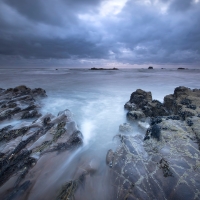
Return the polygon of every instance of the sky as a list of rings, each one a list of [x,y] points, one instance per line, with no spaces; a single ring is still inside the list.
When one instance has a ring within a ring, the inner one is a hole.
[[[160,66],[185,66],[200,68],[200,0],[50,0],[46,1],[42,0],[0,0],[0,67],[20,66],[27,67],[47,66],[52,67],[117,67]]]

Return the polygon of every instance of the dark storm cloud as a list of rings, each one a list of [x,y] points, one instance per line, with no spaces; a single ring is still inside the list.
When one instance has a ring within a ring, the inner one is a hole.
[[[200,26],[198,25],[200,20],[200,9],[199,4],[195,5],[192,9],[187,12],[178,13],[174,13],[174,6],[172,10],[172,5],[169,6],[168,14],[159,14],[150,6],[145,6],[136,4],[133,1],[129,1],[124,9],[120,14],[120,21],[114,26],[117,31],[117,41],[124,45],[124,47],[134,54],[128,58],[120,52],[117,55],[117,59],[126,61],[134,63],[135,62],[142,62],[149,63],[147,62],[164,63],[191,63],[200,61]],[[118,23],[121,23],[119,28]],[[171,2],[175,4],[175,1]],[[182,8],[179,10],[183,11]],[[189,6],[186,8],[189,9]]]
[[[76,14],[78,13],[85,12],[92,7],[94,10],[96,5],[97,6],[100,2],[100,0],[50,0],[46,1],[38,0],[22,0],[18,1],[14,0],[4,0],[4,2],[16,10],[22,15],[31,20],[36,22],[43,23],[52,24],[57,26],[60,25],[64,25],[64,23],[71,23],[75,21],[76,21]]]
[[[17,58],[27,60],[27,63],[34,60],[43,60],[43,64],[49,65],[49,60],[54,59],[59,64],[61,60],[71,60],[70,63],[78,63],[74,60],[87,59],[99,59],[99,63],[103,59],[109,62],[114,62],[134,64],[142,64],[146,63],[161,64],[169,63],[180,64],[196,64],[200,63],[200,29],[199,25],[200,17],[200,3],[193,0],[171,0],[149,1],[129,0],[118,13],[112,14],[107,12],[112,9],[109,4],[107,9],[101,5],[108,3],[110,1],[94,0],[50,0],[46,1],[38,0],[4,0],[0,2],[0,65],[6,65],[11,58],[17,62]]]

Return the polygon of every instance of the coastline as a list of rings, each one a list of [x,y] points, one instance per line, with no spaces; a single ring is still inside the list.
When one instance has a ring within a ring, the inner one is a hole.
[[[152,93],[139,89],[132,93],[130,99],[125,105],[125,109],[128,109],[127,116],[129,122],[119,125],[119,133],[114,137],[117,142],[116,150],[110,150],[103,156],[108,167],[104,169],[107,173],[106,178],[115,186],[114,188],[109,185],[109,192],[106,194],[114,199],[133,198],[157,198],[161,199],[176,198],[188,199],[188,196],[197,195],[198,187],[199,167],[198,162],[200,154],[199,150],[200,132],[199,122],[200,120],[200,90],[183,87],[179,87],[174,90],[174,94],[168,95],[164,98],[164,103],[152,99]],[[45,165],[45,160],[62,160],[62,155],[69,157],[84,145],[84,139],[82,134],[77,128],[76,122],[73,120],[71,112],[68,110],[58,113],[57,117],[49,113],[45,115],[40,113],[41,105],[41,98],[48,98],[45,91],[41,88],[31,89],[25,86],[18,86],[18,87],[7,89],[1,89],[1,121],[17,120],[28,119],[29,122],[19,122],[17,126],[6,126],[1,129],[1,185],[8,184],[10,185],[9,193],[1,187],[0,194],[7,199],[13,199],[19,196],[23,199],[31,188],[31,185],[38,179],[33,177],[30,180],[30,174],[33,170],[37,175],[37,171]],[[56,193],[52,198],[63,199],[68,196],[70,199],[75,195],[77,199],[81,199],[79,195],[81,191],[81,182],[90,184],[93,179],[91,175],[98,174],[102,167],[98,159],[91,157],[84,161],[84,167],[80,170],[76,171],[73,178],[69,181],[64,180],[64,186],[55,183],[54,188],[62,188],[60,193]],[[180,180],[189,183],[191,178],[193,181],[193,189],[185,185],[188,193],[187,195],[180,191],[181,186]],[[141,133],[134,134],[134,126],[140,126]],[[185,168],[184,173],[188,175],[183,177],[178,173],[182,172],[181,168]],[[146,181],[150,181],[150,188],[154,188],[154,190],[149,190]],[[48,168],[50,169],[55,165],[52,163]],[[15,180],[10,178],[15,174]],[[180,164],[180,158],[184,159]],[[159,194],[156,188],[160,188]],[[163,183],[158,186],[158,182]],[[138,188],[142,188],[143,192]]]

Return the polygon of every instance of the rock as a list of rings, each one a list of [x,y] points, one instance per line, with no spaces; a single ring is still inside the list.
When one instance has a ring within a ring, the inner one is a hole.
[[[146,132],[149,127],[150,126],[149,123],[145,122],[143,122],[139,121],[138,123],[139,127],[145,130]]]
[[[200,196],[195,192],[199,190],[199,182],[200,176],[199,172],[200,166],[199,162],[200,154],[200,90],[196,89],[192,90],[183,86],[175,88],[174,94],[165,96],[163,104],[158,101],[147,98],[147,94],[139,94],[135,91],[132,95],[132,101],[136,106],[134,111],[130,111],[126,114],[135,118],[134,112],[139,112],[142,110],[146,116],[151,116],[150,122],[150,126],[143,129],[143,132],[147,131],[143,139],[140,138],[142,133],[131,135],[125,135],[121,136],[121,144],[117,147],[115,151],[109,150],[107,157],[107,164],[109,168],[109,172],[115,188],[116,198],[114,195],[113,199],[181,199],[186,200],[196,196],[197,200]],[[138,125],[143,126],[145,122],[138,122]],[[143,120],[148,121],[148,118]]]
[[[164,99],[164,107],[166,107],[169,112],[172,113],[173,113],[175,105],[174,106],[175,103],[174,96],[170,94],[170,95],[165,96]]]
[[[181,67],[176,69],[181,70],[183,70],[187,68],[183,68]]]
[[[169,115],[169,113],[165,107],[164,107],[162,103],[156,100],[152,100],[154,101],[148,103],[147,105],[142,108],[143,111],[146,116],[154,117],[159,116],[165,116]]]
[[[161,130],[160,132],[160,127],[156,124],[154,124],[151,128],[150,132],[151,136],[152,137],[158,140],[159,141],[160,140]]]
[[[138,109],[137,108],[137,107],[134,103],[130,103],[130,101],[128,101],[124,106],[124,108],[130,111]]]
[[[188,88],[183,86],[178,86],[180,87],[175,88],[174,93],[174,97],[176,98],[180,97],[178,98],[182,97],[180,98],[182,99],[188,96],[189,95],[191,95],[192,91],[192,90]]]
[[[152,97],[151,92],[147,92],[143,90],[139,89],[136,90],[136,91],[132,93],[130,99],[130,103],[134,103],[140,107],[147,104],[147,102],[148,102],[152,101]]]
[[[180,117],[177,115],[174,115],[166,117],[166,120],[170,119],[175,120],[180,120]]]
[[[106,158],[106,164],[110,166],[108,167],[112,167],[113,160],[114,156],[114,152],[110,149],[107,153]]]
[[[132,126],[128,123],[124,123],[119,126],[119,131],[122,132],[132,132],[133,130]]]
[[[193,122],[191,123],[192,129],[198,139],[200,140],[200,118],[198,117],[193,117],[189,119],[191,120],[189,121]]]
[[[141,111],[130,111],[127,113],[127,117],[132,120],[137,120],[145,117],[144,113]]]
[[[198,181],[200,177],[198,161],[200,154],[198,147],[194,140],[195,136],[193,132],[187,133],[187,126],[183,121],[177,120],[164,120],[158,125],[154,124],[152,127],[153,133],[147,135],[144,143],[137,139],[140,137],[126,136],[119,147],[114,151],[109,151],[107,155],[107,164],[109,168],[109,172],[115,184],[116,191],[119,199],[123,199],[123,197],[129,194],[129,198],[136,199],[174,199],[177,197],[181,196],[181,199],[186,200],[191,196],[195,194],[196,189],[198,190],[199,185]],[[182,195],[183,191],[182,192],[183,183],[190,183],[191,179],[193,180],[192,187],[187,184],[184,184],[185,190],[187,189],[187,194]],[[159,186],[159,192],[156,192],[158,188]],[[127,194],[127,190],[132,192],[128,193]],[[167,127],[167,130],[162,128]],[[149,188],[153,188],[150,191]]]
[[[96,68],[94,67],[89,70],[118,70],[118,68]]]
[[[152,117],[150,123],[151,121],[151,125],[157,124],[162,122],[162,117],[158,116],[160,117]]]
[[[153,67],[151,66],[149,66],[148,69],[153,69]]]
[[[0,186],[4,186],[9,181],[9,195],[4,198],[1,193],[2,199],[9,199],[17,195],[21,198],[21,188],[27,189],[22,182],[26,183],[26,177],[30,175],[29,171],[34,167],[38,168],[37,160],[43,158],[48,157],[48,160],[55,159],[56,161],[56,157],[49,153],[56,151],[58,153],[66,151],[73,152],[73,149],[80,147],[83,143],[83,135],[78,129],[76,124],[73,120],[71,112],[67,109],[63,111],[59,112],[58,116],[54,116],[49,113],[42,116],[40,113],[40,98],[47,96],[45,90],[39,88],[31,89],[23,85],[14,88],[10,88],[6,90],[1,90],[0,97],[0,121],[3,121],[7,123],[6,120],[11,119],[16,120],[17,125],[14,126],[8,125],[0,129]],[[30,183],[36,181],[36,177],[32,176]],[[90,171],[94,171],[94,165],[90,164]],[[12,177],[16,177],[13,180]],[[42,169],[44,166],[43,162]]]
[[[165,116],[169,115],[169,111],[165,108],[163,104],[157,100],[152,100],[152,97],[151,92],[147,92],[143,90],[139,89],[137,90],[131,94],[130,101],[125,104],[126,108],[131,109],[137,110],[141,109],[143,113],[147,116],[152,117],[161,116]]]
[[[200,111],[200,107],[197,105],[200,105],[200,100],[199,95],[200,97],[200,92],[198,89],[190,90],[192,89],[185,87],[181,86],[176,88],[175,87],[174,94],[168,95],[164,97],[164,106],[168,111],[168,112],[172,114],[173,112],[175,115],[179,115],[184,121],[187,117],[196,116],[197,116]]]

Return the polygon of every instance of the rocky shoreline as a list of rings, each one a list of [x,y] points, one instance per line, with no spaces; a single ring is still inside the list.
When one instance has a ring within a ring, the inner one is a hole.
[[[77,166],[74,166],[74,179],[65,182],[63,185],[59,184],[56,188],[60,188],[55,197],[52,197],[45,194],[47,199],[90,199],[90,195],[84,196],[82,193],[86,185],[93,185],[94,180],[98,181],[98,176],[104,176],[109,184],[104,186],[107,188],[110,199],[128,200],[135,199],[200,199],[200,158],[200,89],[190,89],[182,86],[175,89],[173,94],[165,96],[163,103],[152,99],[152,93],[139,89],[132,93],[129,101],[123,106],[127,111],[127,122],[120,125],[118,134],[113,138],[118,144],[115,150],[110,149],[105,156],[107,165],[103,171],[98,159],[93,157],[77,158],[83,161],[77,161]],[[22,85],[14,88],[6,89],[0,89],[0,123],[1,127],[0,132],[0,193],[1,199],[28,199],[31,189],[35,187],[35,176],[33,172],[51,166],[51,171],[56,170],[56,160],[62,159],[67,160],[70,155],[81,147],[83,143],[83,136],[72,116],[71,112],[67,109],[60,112],[55,116],[49,113],[43,115],[40,113],[42,105],[41,100],[47,97],[45,90],[40,88],[32,89]],[[44,169],[39,176],[45,177],[44,172],[47,173]],[[96,200],[103,199],[97,195]],[[134,127],[138,127],[138,131],[135,131]],[[99,188],[90,188],[95,191]],[[99,174],[96,178],[92,175]]]
[[[24,181],[26,176],[33,167],[37,166],[37,163],[40,158],[45,156],[50,152],[56,152],[58,153],[64,151],[71,150],[78,147],[83,144],[82,134],[78,129],[76,124],[72,118],[71,112],[67,109],[58,113],[58,116],[54,116],[49,113],[43,116],[39,111],[41,106],[40,99],[47,97],[45,90],[39,88],[35,89],[31,89],[25,86],[18,86],[18,87],[7,89],[0,89],[0,118],[1,124],[6,122],[8,123],[14,121],[19,123],[16,125],[8,125],[0,129],[0,186],[4,185],[11,177],[15,176],[15,181],[11,182],[9,190],[5,191],[1,191],[1,199],[13,199],[18,198],[22,195],[24,195],[31,186],[31,181],[29,180]],[[26,118],[26,122],[22,121]]]
[[[115,151],[111,150],[108,151],[106,161],[110,169],[110,173],[113,174],[113,182],[117,188],[116,193],[116,199],[200,199],[200,145],[200,89],[191,89],[184,87],[176,87],[173,94],[164,97],[164,103],[152,99],[151,92],[147,92],[139,89],[132,93],[130,99],[124,106],[128,111],[127,116],[130,122],[120,125],[120,144]],[[136,123],[138,127],[142,127],[144,135],[133,133],[130,126],[132,122]]]

